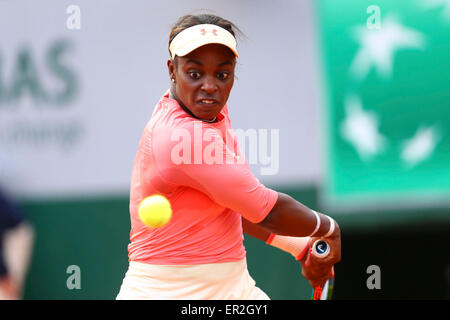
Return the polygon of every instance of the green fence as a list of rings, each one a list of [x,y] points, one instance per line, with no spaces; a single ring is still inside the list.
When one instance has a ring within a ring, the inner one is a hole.
[[[24,211],[35,228],[35,246],[25,289],[25,299],[114,299],[117,294],[128,265],[127,254],[130,226],[127,197],[119,198],[111,198],[62,201],[28,202],[23,204]],[[400,212],[372,212],[335,216],[341,227],[343,235],[343,261],[337,265],[336,294],[338,298],[383,297],[382,293],[368,292],[365,286],[365,268],[370,264],[386,265],[385,273],[394,279],[397,274],[395,268],[412,259],[411,255],[416,252],[415,263],[408,266],[409,274],[419,267],[418,274],[427,268],[420,268],[420,257],[423,253],[414,251],[415,248],[429,252],[441,258],[433,260],[433,270],[441,270],[433,275],[442,280],[434,282],[440,287],[432,292],[439,298],[445,295],[444,267],[450,262],[448,250],[439,254],[440,245],[434,246],[426,241],[434,241],[439,244],[449,243],[448,229],[450,217],[449,210],[443,208],[435,211],[419,210],[413,214],[404,215]],[[245,240],[249,271],[259,287],[265,291],[272,299],[309,299],[311,292],[308,282],[302,278],[300,265],[290,255],[246,235]],[[318,193],[314,187],[276,189],[289,194],[309,207],[317,209]],[[81,272],[81,288],[69,290],[66,283],[71,274],[66,272],[70,265],[79,265]],[[392,279],[390,290],[391,297],[407,297],[408,292],[400,291],[396,294],[396,288]],[[403,235],[409,242],[401,244],[408,250],[400,251],[397,245],[390,247],[394,239],[402,239]],[[428,295],[428,287],[415,288],[421,292],[416,294]],[[428,226],[442,226],[437,232],[430,231]]]

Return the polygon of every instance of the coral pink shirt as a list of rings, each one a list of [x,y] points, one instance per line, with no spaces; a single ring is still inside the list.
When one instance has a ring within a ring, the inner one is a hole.
[[[184,111],[176,101],[170,98],[167,91],[156,106],[152,116],[146,126],[140,141],[132,172],[130,199],[130,211],[131,223],[130,242],[128,246],[129,260],[160,265],[188,265],[237,261],[245,257],[241,216],[254,223],[262,221],[269,213],[277,200],[278,194],[260,183],[252,174],[246,159],[239,149],[237,138],[232,129],[226,105],[222,110],[216,123],[207,123],[194,118]],[[171,203],[173,213],[170,222],[161,228],[150,228],[144,225],[138,217],[137,209],[141,200],[155,193],[164,195]]]

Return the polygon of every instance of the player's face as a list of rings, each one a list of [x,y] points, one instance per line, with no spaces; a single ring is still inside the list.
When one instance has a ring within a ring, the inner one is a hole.
[[[182,57],[177,57],[177,66],[170,59],[168,64],[170,75],[175,81],[172,85],[172,92],[176,99],[182,102],[197,118],[205,120],[213,120],[220,112],[227,101],[234,82],[234,73],[236,60],[234,54],[225,46],[217,44],[210,44],[201,47]]]

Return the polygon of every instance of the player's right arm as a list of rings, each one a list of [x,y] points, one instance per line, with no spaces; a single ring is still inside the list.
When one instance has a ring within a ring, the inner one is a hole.
[[[333,265],[341,260],[341,237],[339,225],[336,222],[325,215],[313,211],[286,194],[279,193],[278,199],[273,208],[263,221],[258,224],[263,228],[280,235],[290,235],[294,234],[298,228],[304,228],[312,232],[311,244],[320,239],[325,239],[330,245],[330,253],[325,257],[318,258],[310,253],[305,254],[300,261],[302,268],[302,275],[307,279],[313,287],[324,284],[327,279],[334,276]],[[318,229],[311,229],[311,216],[315,216],[316,224],[319,217],[320,224]],[[334,223],[334,231],[332,228],[331,223]]]
[[[262,227],[269,230],[275,234],[280,235],[296,236],[300,237],[307,236],[312,236],[312,242],[325,236],[332,248],[330,255],[326,257],[326,263],[335,264],[341,260],[341,238],[339,224],[322,213],[315,212],[286,194],[278,193],[278,198],[273,208],[265,218],[264,220],[259,223]],[[334,230],[330,235],[329,231],[333,228],[331,223],[334,223]]]
[[[279,192],[277,201],[272,209],[263,221],[259,222],[261,226],[279,235],[302,236],[309,236],[321,237],[326,236],[332,226],[330,224],[334,222],[335,226],[333,234],[327,236],[333,238],[340,237],[340,229],[336,222],[332,220],[325,215],[314,211],[286,194]]]

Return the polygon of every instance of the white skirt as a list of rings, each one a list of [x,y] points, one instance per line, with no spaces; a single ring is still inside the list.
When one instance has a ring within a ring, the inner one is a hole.
[[[145,299],[160,300],[268,300],[270,299],[262,290],[255,286],[255,282],[248,273],[246,259],[235,262],[218,263],[195,265],[153,265],[134,261],[130,261],[128,270],[121,286],[120,291],[116,298],[118,300],[141,300]]]

